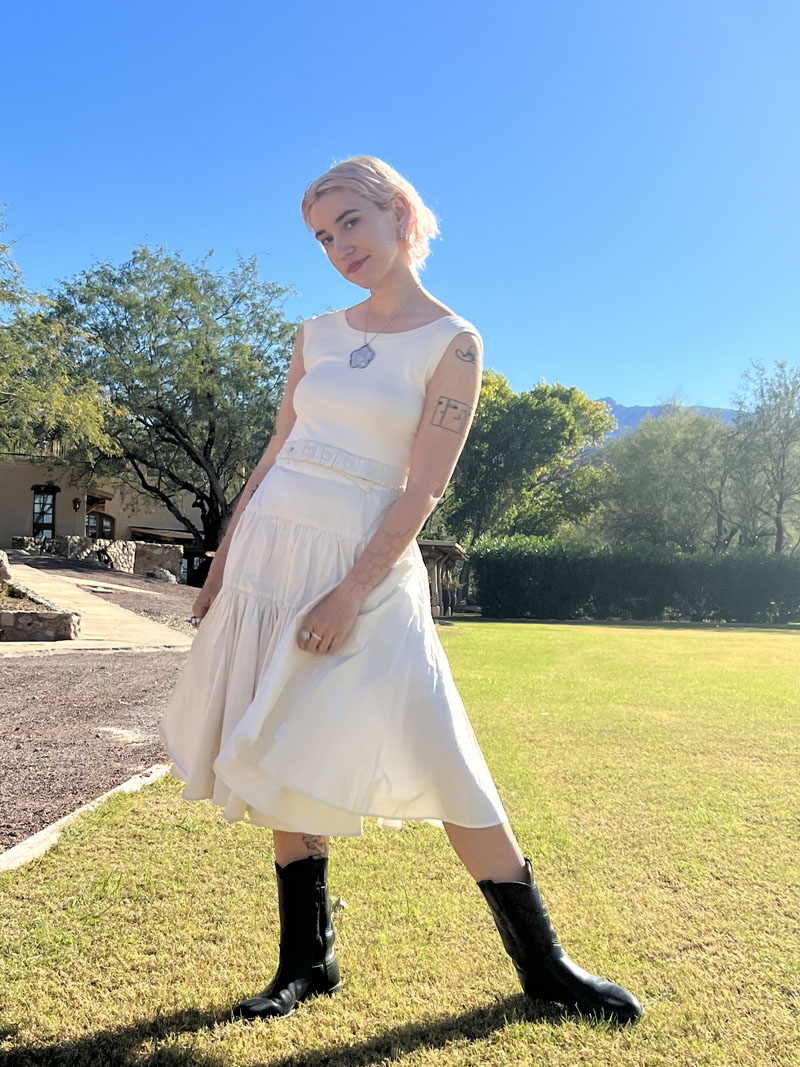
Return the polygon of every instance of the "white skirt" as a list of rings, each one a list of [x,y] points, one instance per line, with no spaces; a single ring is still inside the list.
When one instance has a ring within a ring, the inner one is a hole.
[[[404,819],[486,828],[508,820],[457,690],[431,615],[427,572],[416,541],[364,601],[349,639],[336,654],[318,655],[299,648],[295,640],[307,610],[345,577],[401,491],[388,489],[328,469],[277,460],[250,501],[233,535],[220,591],[200,625],[158,730],[173,763],[171,774],[185,782],[185,800],[210,799],[231,822],[247,817],[257,825],[309,834],[355,836],[363,834],[363,816],[376,817],[384,828],[398,828]]]

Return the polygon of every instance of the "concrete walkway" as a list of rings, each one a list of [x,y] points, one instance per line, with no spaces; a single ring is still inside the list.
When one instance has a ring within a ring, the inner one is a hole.
[[[56,654],[95,650],[119,651],[124,650],[189,649],[193,636],[183,634],[165,625],[145,618],[105,600],[65,577],[53,575],[18,562],[13,552],[8,552],[12,578],[64,609],[78,612],[81,617],[81,636],[75,640],[18,642],[0,642],[0,659],[35,654]]]

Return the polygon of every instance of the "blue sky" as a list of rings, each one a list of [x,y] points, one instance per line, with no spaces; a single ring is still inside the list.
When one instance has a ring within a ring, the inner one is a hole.
[[[750,360],[800,362],[800,6],[793,0],[570,0],[511,2],[302,3],[141,0],[136,2],[7,4],[3,14],[4,107],[0,125],[0,197],[27,283],[42,290],[100,260],[122,261],[139,242],[168,246],[192,260],[212,248],[217,269],[231,268],[237,253],[258,254],[262,277],[298,290],[286,313],[304,317],[360,301],[363,292],[336,275],[303,225],[298,206],[307,183],[348,154],[384,157],[413,182],[441,220],[442,232],[422,278],[427,288],[482,330],[487,364],[505,373],[516,391],[555,379],[626,404],[653,404],[678,393],[688,403],[727,406]]]

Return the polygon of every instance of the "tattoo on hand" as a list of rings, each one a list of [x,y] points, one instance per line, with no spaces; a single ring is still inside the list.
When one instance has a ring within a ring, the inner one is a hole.
[[[431,421],[432,425],[439,426],[457,433],[464,433],[468,425],[472,410],[468,405],[449,397],[440,396]]]
[[[329,852],[329,839],[324,836],[303,834],[303,842],[310,855],[317,856],[328,856]]]
[[[477,354],[471,345],[466,352],[465,352],[460,349],[456,348],[456,354],[459,359],[465,362],[472,363],[477,363]]]

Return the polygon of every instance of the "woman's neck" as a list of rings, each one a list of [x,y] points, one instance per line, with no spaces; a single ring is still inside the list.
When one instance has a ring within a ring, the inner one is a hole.
[[[415,303],[422,297],[425,304],[427,295],[415,273],[406,268],[396,277],[385,279],[370,291],[369,304],[369,316],[377,319],[390,317],[400,310],[405,314],[413,310]]]

